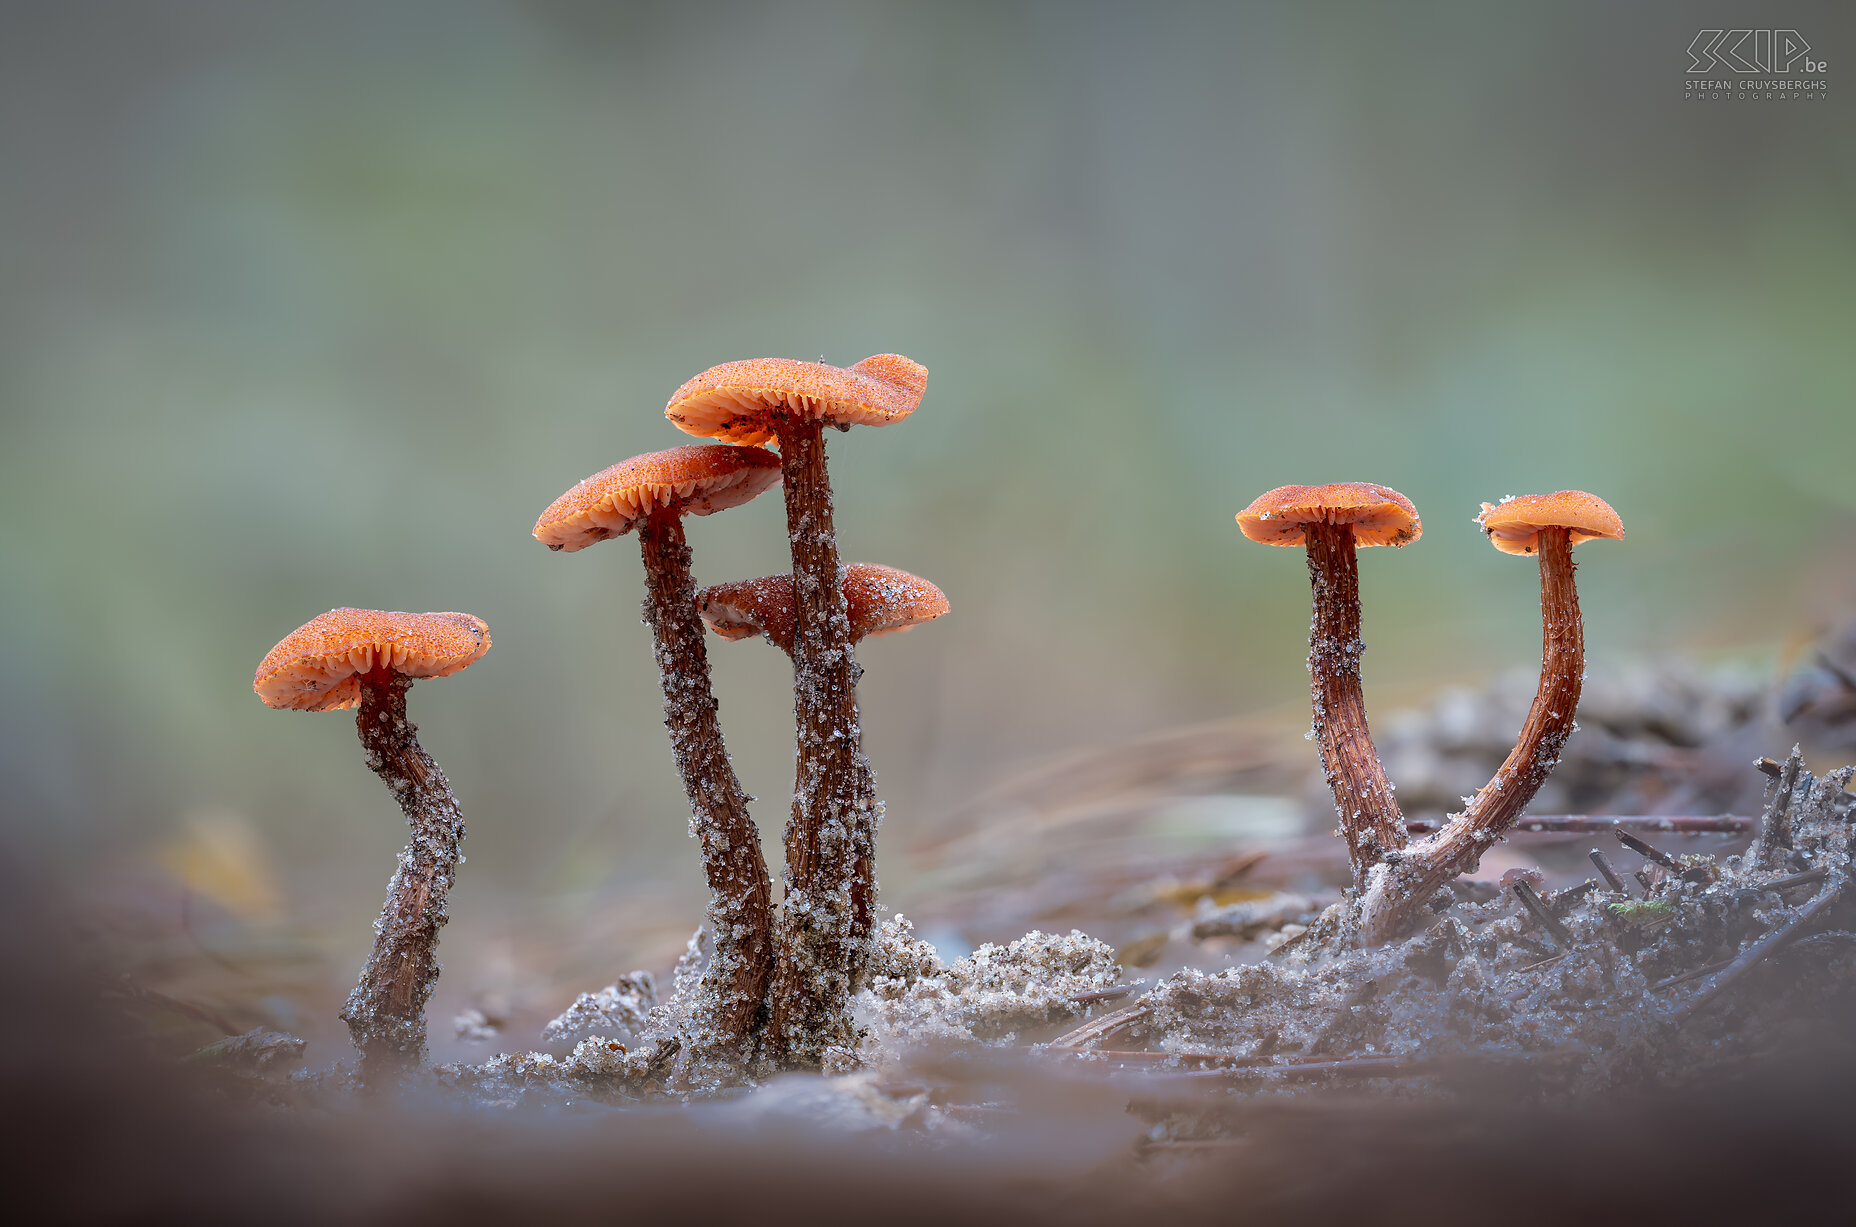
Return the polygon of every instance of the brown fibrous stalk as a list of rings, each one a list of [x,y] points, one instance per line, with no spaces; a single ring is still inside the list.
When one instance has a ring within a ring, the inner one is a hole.
[[[1474,869],[1484,853],[1510,831],[1557,764],[1574,722],[1582,687],[1584,661],[1582,622],[1577,598],[1570,529],[1549,526],[1538,531],[1543,637],[1542,667],[1537,692],[1515,746],[1488,785],[1481,789],[1462,813],[1452,816],[1441,831],[1415,843],[1394,857],[1366,894],[1362,906],[1362,937],[1371,943],[1394,939],[1406,930],[1437,888],[1460,874]]]
[[[740,1054],[765,1018],[766,989],[774,967],[771,884],[746,795],[732,767],[721,732],[706,651],[705,629],[697,610],[691,560],[680,512],[661,508],[651,511],[638,526],[647,585],[644,615],[653,632],[668,729],[676,763],[692,807],[691,832],[698,838],[710,896],[709,920],[714,950],[705,974],[702,1013],[706,1015],[707,1038]]]
[[[420,1066],[426,1057],[425,1009],[441,970],[436,956],[439,932],[447,920],[446,900],[458,863],[466,826],[444,775],[416,739],[417,728],[406,718],[405,697],[411,680],[386,670],[364,676],[356,727],[370,768],[384,781],[406,815],[412,833],[388,887],[388,896],[376,925],[372,952],[341,1014],[361,1055],[363,1080],[387,1079]]]
[[[1390,850],[1402,847],[1406,839],[1402,816],[1369,732],[1361,680],[1361,616],[1355,535],[1351,525],[1314,522],[1306,526],[1305,539],[1313,596],[1309,663],[1314,733],[1339,814],[1341,834],[1347,845],[1356,887],[1362,887],[1371,868]]]
[[[876,894],[873,841],[880,814],[872,773],[862,751],[856,685],[860,672],[853,653],[821,423],[787,418],[777,422],[794,578],[796,617],[793,647],[797,760],[792,812],[785,834],[786,890],[776,923],[778,950],[772,993],[771,1049],[777,1064],[802,1067],[819,1066],[827,1048],[853,1041],[848,1002],[866,966],[874,929]]]

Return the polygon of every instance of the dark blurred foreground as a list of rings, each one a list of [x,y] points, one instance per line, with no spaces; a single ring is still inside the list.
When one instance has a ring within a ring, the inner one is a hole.
[[[0,868],[0,944],[9,992],[0,1020],[0,1078],[10,1136],[3,1163],[12,1206],[54,1221],[543,1221],[1117,1221],[1160,1213],[1168,1223],[1322,1221],[1364,1213],[1377,1223],[1637,1221],[1768,1222],[1845,1207],[1856,1142],[1846,1108],[1856,1090],[1850,994],[1830,1003],[1819,1049],[1675,1094],[1614,1098],[1570,1108],[1529,1106],[1529,1090],[1483,1081],[1454,1106],[1332,1096],[1269,1104],[1155,1084],[1080,1082],[1021,1073],[1012,1097],[1020,1107],[966,1142],[899,1131],[846,1138],[781,1113],[744,1114],[741,1103],[682,1108],[451,1112],[411,1106],[312,1111],[214,1094],[200,1072],[153,1060],[129,1019],[104,1006],[103,982],[82,969],[63,934],[69,921],[11,865]],[[1183,1145],[1154,1142],[1153,1122],[1182,1113],[1220,1122],[1231,1138]]]

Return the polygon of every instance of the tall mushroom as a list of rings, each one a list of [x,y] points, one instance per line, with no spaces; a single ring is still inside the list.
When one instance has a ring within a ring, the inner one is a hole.
[[[1582,687],[1584,661],[1582,624],[1574,577],[1573,546],[1597,538],[1623,539],[1622,520],[1604,500],[1583,491],[1569,490],[1548,495],[1504,498],[1499,504],[1483,504],[1477,522],[1500,552],[1519,555],[1539,554],[1544,655],[1537,692],[1515,746],[1488,785],[1479,790],[1463,812],[1452,816],[1441,830],[1411,845],[1375,874],[1362,901],[1361,937],[1372,944],[1399,937],[1439,885],[1476,866],[1484,852],[1511,830],[1559,760],[1561,749],[1572,730]]]
[[[1371,738],[1361,684],[1360,659],[1362,650],[1356,546],[1403,546],[1421,536],[1422,524],[1411,502],[1395,490],[1368,482],[1282,487],[1262,495],[1235,518],[1247,538],[1274,546],[1305,546],[1313,596],[1309,659],[1314,731],[1349,852],[1356,888],[1364,886],[1369,869],[1387,852],[1401,847],[1405,839],[1400,811]]]
[[[406,718],[405,695],[414,679],[452,675],[479,659],[492,646],[486,623],[464,613],[410,613],[341,608],[316,617],[283,639],[265,656],[254,677],[253,689],[269,707],[311,711],[358,709],[357,729],[369,766],[393,792],[413,831],[389,885],[387,899],[376,925],[372,952],[341,1014],[361,1055],[364,1080],[386,1079],[422,1063],[426,1053],[425,1007],[441,970],[436,955],[439,929],[447,922],[446,899],[458,862],[466,826],[444,775],[416,739],[417,728]]]
[[[786,359],[747,360],[714,366],[683,385],[668,403],[665,416],[689,434],[751,444],[776,439],[780,450],[796,596],[794,647],[797,762],[793,807],[784,840],[787,890],[779,911],[770,1036],[776,1062],[816,1067],[829,1047],[852,1042],[849,997],[864,972],[874,931],[874,900],[864,896],[859,850],[872,847],[881,807],[862,748],[855,687],[858,678],[845,602],[823,438],[825,426],[885,425],[905,419],[919,405],[927,370],[906,357],[886,353],[845,368]]]
[[[780,461],[771,451],[751,446],[689,445],[632,458],[583,480],[556,500],[538,519],[532,535],[553,550],[567,552],[638,529],[647,584],[644,619],[652,628],[664,702],[665,722],[692,811],[692,833],[698,837],[711,897],[709,915],[715,950],[704,979],[702,1016],[721,1046],[739,1051],[761,1022],[773,960],[771,885],[746,795],[730,763],[720,727],[683,525],[684,515],[706,515],[745,503],[780,481]]]

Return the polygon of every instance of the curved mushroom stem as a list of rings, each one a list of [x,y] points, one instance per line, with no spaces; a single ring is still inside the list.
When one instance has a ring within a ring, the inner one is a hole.
[[[1386,852],[1404,846],[1403,818],[1369,732],[1362,690],[1360,660],[1363,650],[1355,536],[1351,524],[1309,523],[1304,533],[1313,598],[1309,659],[1314,734],[1319,745],[1328,784],[1334,796],[1357,887],[1363,886],[1369,871]]]
[[[416,739],[417,727],[406,718],[405,697],[412,680],[386,670],[364,676],[356,727],[370,768],[386,783],[406,816],[413,833],[389,884],[386,902],[375,926],[376,938],[369,958],[342,1011],[353,1042],[361,1054],[363,1079],[387,1078],[423,1064],[426,1053],[425,1009],[441,969],[436,957],[439,929],[447,922],[446,897],[453,882],[466,826],[444,775]]]
[[[763,1015],[766,987],[773,968],[771,885],[747,797],[731,765],[721,731],[711,685],[704,626],[697,611],[689,550],[680,513],[654,508],[638,527],[647,582],[645,619],[652,628],[664,699],[665,722],[692,811],[692,831],[700,840],[704,870],[711,893],[709,919],[715,949],[704,979],[703,1009],[717,1040],[736,1047],[752,1035]]]
[[[775,1059],[785,1065],[818,1066],[828,1046],[851,1042],[849,999],[866,965],[875,914],[874,833],[880,814],[872,773],[863,754],[855,687],[861,671],[854,658],[820,422],[786,419],[778,426],[795,588],[794,668],[797,764],[792,813],[785,835],[786,896],[780,905],[770,1033]]]
[[[1543,626],[1543,660],[1537,692],[1515,746],[1488,785],[1481,789],[1463,812],[1453,816],[1440,831],[1410,846],[1377,875],[1362,901],[1362,939],[1372,945],[1399,937],[1438,888],[1459,874],[1473,870],[1484,853],[1512,829],[1555,766],[1573,728],[1583,680],[1583,637],[1569,529],[1549,526],[1537,531]]]

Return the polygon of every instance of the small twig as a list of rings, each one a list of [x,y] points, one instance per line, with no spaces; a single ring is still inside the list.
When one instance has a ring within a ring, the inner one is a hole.
[[[1235,1057],[1229,1054],[1187,1051],[1183,1052],[1144,1050],[1080,1050],[1062,1049],[1068,1054],[1122,1064],[1150,1066],[1177,1061],[1183,1062],[1216,1063],[1220,1065],[1248,1064],[1267,1059]]]
[[[1130,983],[1097,990],[1083,992],[1070,995],[1068,999],[1071,1003],[1082,1004],[1119,999],[1140,990],[1145,984],[1145,980],[1138,980]]]
[[[1437,1058],[1415,1054],[1400,1056],[1337,1058],[1241,1066],[1235,1065],[1183,1071],[1178,1076],[1190,1078],[1247,1079],[1281,1078],[1296,1079],[1336,1076],[1379,1077],[1410,1077],[1431,1073],[1445,1063]]]
[[[1581,883],[1557,892],[1550,897],[1542,900],[1552,915],[1563,918],[1573,907],[1596,887],[1597,883],[1589,879]]]
[[[1165,1071],[1176,1077],[1194,1079],[1260,1080],[1272,1078],[1295,1079],[1347,1076],[1372,1078],[1421,1076],[1452,1065],[1485,1063],[1462,1057],[1441,1057],[1417,1053],[1399,1055],[1331,1058],[1319,1057],[1282,1060],[1201,1052],[1095,1051],[1074,1054],[1078,1056],[1149,1067],[1177,1062],[1199,1062],[1200,1068]],[[1570,1049],[1519,1057],[1512,1061],[1493,1062],[1504,1067],[1579,1059],[1585,1054]]]
[[[1544,905],[1530,882],[1523,880],[1514,883],[1513,892],[1527,910],[1548,934],[1558,949],[1563,950],[1569,949],[1572,944],[1571,935]]]
[[[1665,979],[1649,986],[1647,991],[1660,991],[1678,985],[1725,968],[1732,963],[1732,958],[1704,965]]]
[[[1654,882],[1649,873],[1643,869],[1635,870],[1632,876],[1639,882],[1647,898],[1654,888]]]
[[[982,1119],[998,1117],[1010,1113],[1012,1109],[997,1105],[987,1104],[952,1104],[941,1106],[940,1110],[946,1114],[958,1117],[965,1116],[974,1116]]]
[[[1074,1050],[1091,1041],[1105,1038],[1146,1016],[1151,1007],[1137,1003],[1089,1021],[1051,1041],[1049,1047],[1056,1050]]]
[[[1631,828],[1675,834],[1742,834],[1752,829],[1757,820],[1753,817],[1734,815],[1697,816],[1693,815],[1664,816],[1658,815],[1528,815],[1521,818],[1511,832],[1554,834],[1590,833]],[[1430,834],[1442,828],[1443,823],[1434,819],[1410,819],[1406,821],[1407,833],[1414,835]]]
[[[1256,850],[1235,857],[1219,869],[1209,884],[1211,894],[1231,887],[1270,855],[1267,850]]]
[[[682,1042],[679,1038],[670,1037],[659,1040],[646,1063],[646,1072],[650,1075],[660,1074],[667,1069],[682,1047]]]
[[[1760,889],[1765,890],[1783,891],[1798,886],[1820,881],[1829,875],[1829,868],[1819,867],[1761,884]]]
[[[922,1083],[889,1083],[885,1082],[876,1084],[874,1088],[881,1093],[892,1098],[911,1098],[916,1095],[928,1093],[932,1088]]]
[[[1748,859],[1758,867],[1769,868],[1778,851],[1791,843],[1791,813],[1799,775],[1802,770],[1802,756],[1795,745],[1774,786],[1762,819],[1760,830],[1747,854]]]
[[[1274,957],[1283,953],[1301,941],[1314,931],[1316,926],[1311,924],[1307,926],[1300,932],[1283,940],[1264,954],[1266,958]]]
[[[1679,861],[1625,830],[1618,828],[1613,831],[1616,838],[1627,848],[1675,873],[1681,873],[1686,867]]]
[[[1254,1139],[1238,1137],[1228,1138],[1159,1139],[1142,1139],[1136,1143],[1142,1154],[1151,1154],[1159,1152],[1174,1153],[1199,1153],[1223,1155],[1255,1145]]]
[[[1566,952],[1562,952],[1547,957],[1517,969],[1517,974],[1523,974],[1540,969],[1558,962],[1567,957]]]
[[[1149,1067],[1177,1063],[1196,1065],[1200,1068],[1177,1071],[1181,1075],[1195,1077],[1234,1077],[1330,1073],[1356,1071],[1369,1072],[1391,1066],[1413,1066],[1417,1062],[1430,1060],[1415,1053],[1406,1056],[1333,1058],[1316,1056],[1276,1061],[1266,1057],[1246,1057],[1216,1052],[1120,1050],[1097,1050],[1077,1053],[1077,1055],[1125,1065]]]
[[[1750,946],[1709,982],[1707,986],[1678,1012],[1677,1022],[1685,1022],[1734,983],[1768,954],[1789,939],[1837,900],[1846,880],[1841,874],[1833,874],[1822,889],[1785,924],[1771,931]]]
[[[1588,855],[1611,890],[1628,898],[1633,895],[1624,881],[1617,873],[1606,854],[1600,849],[1593,848]]]

